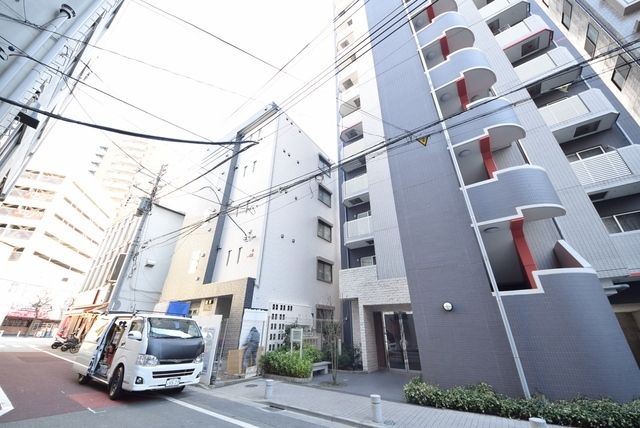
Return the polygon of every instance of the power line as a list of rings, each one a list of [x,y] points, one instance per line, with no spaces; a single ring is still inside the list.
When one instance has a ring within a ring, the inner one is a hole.
[[[156,6],[144,0],[134,0],[137,2],[146,5],[151,8],[156,10],[156,11],[171,17],[205,34],[210,36],[219,41],[231,47],[256,60],[274,69],[279,70],[278,67],[255,55],[224,39],[214,34],[209,31],[190,22],[178,16]]]

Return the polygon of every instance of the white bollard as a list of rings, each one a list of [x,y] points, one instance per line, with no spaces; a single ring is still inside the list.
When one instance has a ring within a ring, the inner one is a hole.
[[[533,428],[546,428],[547,426],[546,422],[544,419],[535,417],[530,417],[532,418],[529,418],[530,427]]]
[[[2,337],[4,332],[4,330],[0,330],[0,337]]]
[[[373,422],[377,423],[381,423],[383,422],[382,418],[381,397],[380,395],[373,394],[371,395],[370,395],[372,407],[372,416]]]
[[[18,330],[16,337],[19,337],[21,332],[19,331]]]
[[[273,383],[274,381],[270,379],[267,379],[266,381],[264,398],[267,399],[271,399],[273,394]]]

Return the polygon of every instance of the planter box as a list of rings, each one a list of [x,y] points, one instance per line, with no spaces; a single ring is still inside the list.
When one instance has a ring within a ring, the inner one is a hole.
[[[284,376],[267,373],[264,373],[263,376],[265,378],[282,381],[292,383],[297,383],[301,384],[308,383],[312,380],[312,375],[306,378],[300,378]]]

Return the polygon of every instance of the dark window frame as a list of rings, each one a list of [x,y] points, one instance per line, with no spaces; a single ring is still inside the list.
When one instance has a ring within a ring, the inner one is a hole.
[[[318,200],[320,201],[327,206],[330,207],[332,206],[332,192],[328,189],[319,183],[318,184]],[[327,195],[328,197],[328,201],[325,200],[321,198],[321,195]]]
[[[332,283],[333,277],[333,264],[329,262],[323,260],[317,259],[316,272],[316,279],[320,281],[328,283]],[[322,272],[321,270],[322,267]]]
[[[571,20],[572,16],[572,12],[573,4],[567,0],[563,0],[562,16],[561,21],[563,26],[567,29],[570,29]],[[566,12],[568,8],[568,13],[566,13]]]
[[[617,57],[615,69],[614,69],[611,80],[618,89],[622,91],[631,69],[630,61],[628,61],[621,55]],[[618,76],[622,76],[622,80],[620,83]]]
[[[328,242],[332,242],[332,230],[333,226],[325,221],[318,219],[317,228],[317,236],[322,239]],[[328,238],[326,235],[326,231],[328,231]]]
[[[587,28],[585,38],[585,43],[584,48],[592,59],[595,54],[596,47],[597,45],[597,41],[599,37],[599,30],[589,21]],[[595,31],[595,39],[592,40],[592,37],[589,35],[593,36],[593,31]]]

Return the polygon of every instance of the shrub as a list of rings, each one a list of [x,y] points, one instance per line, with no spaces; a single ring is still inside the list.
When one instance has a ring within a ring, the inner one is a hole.
[[[268,373],[285,376],[300,378],[308,378],[311,374],[312,366],[312,362],[305,358],[300,358],[299,352],[291,352],[285,349],[278,350],[269,352],[263,355],[260,360],[260,365],[263,373]]]
[[[304,346],[303,347],[303,357],[313,363],[324,361],[323,359],[324,355],[320,350],[312,346],[306,345]]]
[[[437,386],[424,383],[421,378],[413,378],[404,388],[404,394],[407,402],[421,405],[495,415],[508,418],[526,420],[531,417],[541,417],[551,424],[588,428],[595,427],[628,428],[640,426],[640,399],[621,405],[609,399],[597,400],[582,398],[567,401],[563,400],[552,402],[541,396],[536,396],[528,400],[510,398],[496,393],[489,385],[485,384],[447,389],[443,389]]]

